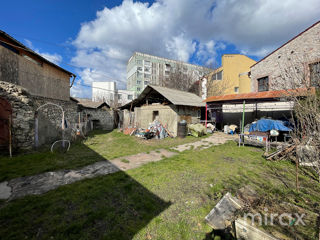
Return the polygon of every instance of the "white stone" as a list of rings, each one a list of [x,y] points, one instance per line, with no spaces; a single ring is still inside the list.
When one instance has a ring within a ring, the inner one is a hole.
[[[12,187],[8,186],[8,182],[6,181],[1,183],[0,184],[0,199],[8,199],[11,195],[11,188]]]

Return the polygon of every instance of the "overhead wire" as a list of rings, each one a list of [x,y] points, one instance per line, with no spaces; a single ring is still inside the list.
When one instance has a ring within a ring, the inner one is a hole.
[[[126,81],[114,78],[107,75],[103,73],[99,72],[90,72],[91,74],[95,74],[103,76],[107,78],[108,79],[113,80],[117,82],[127,83],[126,82]],[[36,53],[35,51],[27,49],[28,48],[22,47],[11,43],[5,42],[7,41],[0,40],[0,42],[2,42],[13,47],[19,48],[24,50],[33,54]],[[68,66],[72,66],[71,67],[83,69],[84,68],[89,68],[87,67],[82,67],[70,64],[63,61],[60,62]],[[37,53],[38,54],[41,56],[41,54]],[[42,57],[46,59],[46,58],[42,56]],[[47,60],[49,61],[48,58]],[[56,63],[55,65],[57,65]]]

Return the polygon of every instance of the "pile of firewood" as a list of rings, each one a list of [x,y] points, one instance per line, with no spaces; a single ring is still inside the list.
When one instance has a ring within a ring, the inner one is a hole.
[[[265,154],[264,156],[267,160],[274,161],[283,160],[281,159],[289,158],[293,160],[294,156],[295,156],[296,146],[294,144],[290,144],[290,145],[283,146],[279,149],[276,151],[269,154]]]

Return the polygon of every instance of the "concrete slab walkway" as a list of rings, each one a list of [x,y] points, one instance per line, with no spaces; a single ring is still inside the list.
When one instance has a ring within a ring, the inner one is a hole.
[[[238,138],[238,135],[233,135],[225,134],[221,132],[215,132],[215,133],[208,137],[199,141],[191,143],[189,143],[177,146],[178,147],[171,148],[177,151],[182,152],[186,150],[195,149],[205,149],[215,145],[218,145],[226,143],[228,141],[233,140]]]
[[[176,155],[177,153],[163,149],[159,149],[148,153],[141,153],[134,155],[117,158],[110,161],[101,161],[84,167],[80,169],[70,170],[63,170],[52,172],[48,172],[32,176],[22,177],[0,183],[0,199],[9,200],[9,201],[15,199],[29,195],[35,195],[44,193],[57,188],[60,186],[73,183],[81,180],[109,174],[119,171],[123,171],[138,167],[149,162],[154,162]],[[215,145],[222,144],[229,140],[235,139],[235,136],[232,136],[221,133],[216,133],[205,139],[195,142],[181,145],[174,148],[173,149],[180,152],[194,148],[203,149]]]

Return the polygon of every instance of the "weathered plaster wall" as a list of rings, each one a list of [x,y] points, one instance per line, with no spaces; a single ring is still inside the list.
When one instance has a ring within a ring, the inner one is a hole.
[[[135,116],[134,112],[130,112],[129,110],[125,109],[122,112],[122,126],[120,126],[124,129],[130,127],[134,127],[135,121]]]
[[[158,110],[159,114],[158,120],[165,126],[167,126],[167,129],[175,136],[177,136],[177,128],[178,118],[177,109],[172,105],[165,105],[167,106],[159,105],[149,105],[147,106],[137,107],[134,109],[135,113],[135,125],[138,127],[144,128],[148,128],[149,127],[149,123],[153,122],[153,112]]]
[[[252,92],[258,92],[258,84],[257,79],[262,77],[269,76],[269,90],[291,89],[297,87],[305,87],[299,84],[297,80],[303,78],[305,73],[308,80],[309,76],[309,64],[313,62],[320,61],[320,22],[314,26],[270,55],[252,67],[251,68],[251,88]]]
[[[70,76],[66,73],[53,67],[44,62],[39,61],[40,65],[26,58],[7,49],[0,45],[0,81],[10,82],[21,86],[27,89],[31,95],[39,96],[56,99],[68,101],[70,94]]]
[[[186,120],[188,124],[200,123],[200,108],[196,107],[182,106],[176,106],[176,107],[178,114],[178,121],[185,120]]]

